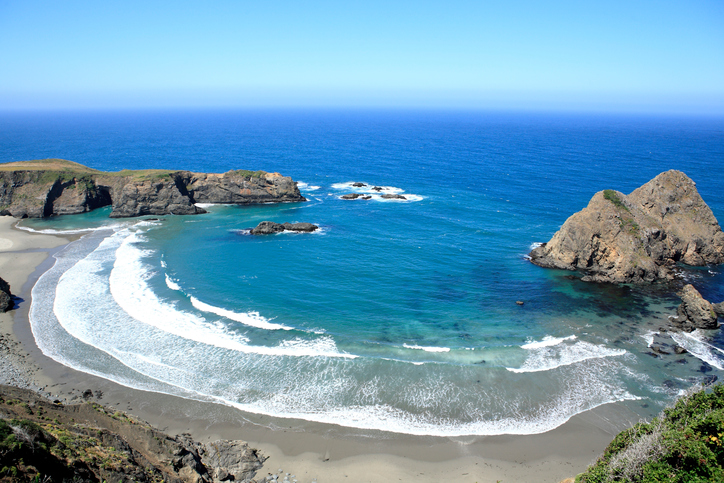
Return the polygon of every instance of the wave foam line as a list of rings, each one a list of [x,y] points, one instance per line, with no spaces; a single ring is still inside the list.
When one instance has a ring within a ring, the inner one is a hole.
[[[297,186],[300,191],[304,191],[306,192],[311,191],[315,191],[320,189],[320,186],[312,185],[310,185],[304,182],[299,181],[298,183],[297,181]]]
[[[626,351],[622,349],[611,349],[601,345],[597,345],[583,341],[579,341],[572,345],[567,345],[559,349],[555,349],[558,344],[547,346],[540,346],[531,350],[531,353],[520,368],[505,368],[509,371],[517,373],[546,371],[569,365],[575,364],[592,359],[600,359],[608,357],[619,356],[626,354]]]
[[[572,335],[567,337],[557,338],[550,336],[546,336],[540,341],[532,341],[525,344],[521,346],[521,348],[530,350],[537,349],[545,347],[549,347],[557,345],[567,340],[576,340],[576,335]]]
[[[720,349],[710,344],[702,339],[706,336],[701,332],[697,330],[691,333],[679,332],[671,332],[670,336],[676,343],[688,351],[692,355],[699,359],[720,370],[724,370],[724,360],[713,353],[712,349],[720,352],[724,352]]]
[[[17,224],[16,228],[29,232],[42,234],[59,235],[63,235],[87,233],[104,230],[117,230],[126,227],[128,224],[115,224],[92,228],[84,228],[63,230],[47,229],[38,230]]]
[[[447,347],[422,346],[416,345],[411,345],[404,343],[403,346],[408,349],[423,350],[423,351],[437,353],[450,352],[451,349]]]
[[[289,327],[282,324],[272,323],[262,316],[257,312],[240,313],[231,311],[223,308],[217,307],[204,303],[193,296],[189,296],[192,305],[200,311],[212,313],[228,319],[236,321],[248,326],[268,330],[293,330],[293,327]],[[167,282],[168,285],[168,277]]]
[[[249,345],[247,337],[231,332],[221,323],[211,323],[204,318],[178,309],[174,304],[162,302],[149,286],[147,280],[153,275],[142,259],[152,254],[133,246],[142,241],[139,233],[126,233],[115,252],[116,259],[109,278],[110,291],[117,304],[129,315],[138,321],[173,335],[205,344],[249,354],[298,357],[303,356],[356,358],[357,356],[339,352],[330,336],[311,341],[303,341],[297,338],[290,341],[283,341],[275,347]],[[118,244],[118,237],[111,237],[102,243],[114,238]]]

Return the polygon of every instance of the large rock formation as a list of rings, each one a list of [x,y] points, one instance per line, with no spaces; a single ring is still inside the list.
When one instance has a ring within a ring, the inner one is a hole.
[[[0,215],[10,215],[20,218],[82,213],[104,206],[112,205],[111,217],[128,217],[144,215],[189,214],[206,213],[196,203],[247,204],[277,202],[305,201],[293,180],[276,173],[256,172],[240,170],[219,174],[197,173],[185,171],[152,170],[109,173],[97,171],[73,162],[61,160],[42,160],[0,164]]]
[[[583,280],[600,282],[633,283],[650,282],[674,277],[673,267],[678,262],[691,265],[719,264],[724,262],[724,234],[712,212],[700,196],[693,181],[680,171],[671,170],[663,173],[628,195],[612,190],[606,190],[595,194],[587,207],[571,216],[549,242],[534,249],[530,254],[531,262],[543,267],[585,271]]]

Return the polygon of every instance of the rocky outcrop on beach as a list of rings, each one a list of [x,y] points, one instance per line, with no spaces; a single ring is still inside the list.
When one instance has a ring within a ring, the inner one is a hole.
[[[115,218],[154,215],[176,214],[181,215],[206,213],[197,203],[245,204],[306,201],[291,178],[275,173],[240,170],[220,174],[165,170],[123,171],[113,173],[101,172],[66,160],[41,160],[0,164],[0,215],[11,215],[18,218],[37,218],[65,214],[78,214],[111,205],[112,209],[110,216]]]
[[[313,224],[304,222],[300,223],[285,223],[281,224],[269,221],[262,221],[254,228],[249,232],[253,235],[265,235],[283,232],[283,231],[304,232],[312,232],[318,229],[319,227]]]
[[[14,474],[18,481],[46,481],[44,477],[52,477],[54,481],[157,481],[199,483],[214,483],[224,481],[252,482],[266,458],[243,441],[217,441],[200,444],[186,434],[174,437],[164,434],[146,423],[119,411],[112,410],[93,402],[69,405],[49,401],[30,391],[8,386],[0,386],[0,447],[4,467]]]
[[[724,263],[724,234],[712,212],[700,196],[693,181],[680,171],[671,170],[661,174],[628,195],[612,190],[606,190],[595,194],[586,208],[571,216],[549,242],[533,249],[529,256],[533,263],[542,267],[583,271],[585,281],[624,283],[639,283],[674,279],[676,262],[696,266]]]
[[[691,284],[687,284],[683,288],[677,295],[682,299],[682,303],[677,307],[677,316],[670,319],[675,326],[685,331],[690,332],[696,329],[704,329],[709,330],[718,328],[718,315],[714,308],[713,304],[703,298],[699,292]]]
[[[0,278],[0,312],[6,312],[14,308],[14,302],[13,297],[10,291],[10,285],[4,279]]]

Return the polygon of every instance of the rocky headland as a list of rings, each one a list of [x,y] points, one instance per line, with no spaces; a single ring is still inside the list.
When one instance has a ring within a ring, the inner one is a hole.
[[[610,189],[596,193],[586,208],[568,218],[559,231],[555,233],[551,240],[532,250],[530,256],[531,262],[542,267],[582,271],[584,281],[623,283],[640,283],[674,279],[676,263],[697,266],[724,263],[724,234],[712,212],[700,196],[693,181],[680,171],[672,170],[660,174],[628,195]]]
[[[17,218],[39,218],[57,215],[82,213],[106,206],[112,206],[110,217],[117,218],[147,215],[182,215],[206,213],[197,203],[248,204],[306,201],[291,178],[275,173],[241,170],[231,171],[221,174],[166,170],[154,170],[107,172],[98,171],[74,162],[64,160],[48,159],[0,164],[0,215],[11,215]]]

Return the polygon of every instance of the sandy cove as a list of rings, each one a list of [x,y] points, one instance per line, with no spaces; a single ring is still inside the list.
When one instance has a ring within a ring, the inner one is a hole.
[[[16,310],[0,315],[0,382],[33,389],[50,398],[69,404],[82,402],[81,394],[89,388],[98,396],[92,399],[109,407],[127,412],[170,434],[190,433],[196,440],[237,439],[246,441],[269,457],[256,479],[280,472],[293,474],[299,482],[377,482],[402,481],[436,482],[441,481],[479,482],[558,482],[581,472],[592,463],[619,431],[638,421],[639,416],[624,404],[608,404],[576,416],[555,430],[535,435],[476,436],[452,438],[411,436],[377,431],[364,431],[330,425],[250,414],[223,405],[184,399],[174,396],[131,389],[101,378],[68,368],[43,355],[36,345],[31,332],[28,316],[31,290],[38,277],[54,263],[53,253],[71,242],[73,238],[27,232],[14,227],[17,219],[0,216],[0,276],[10,283],[13,294],[18,297]]]

